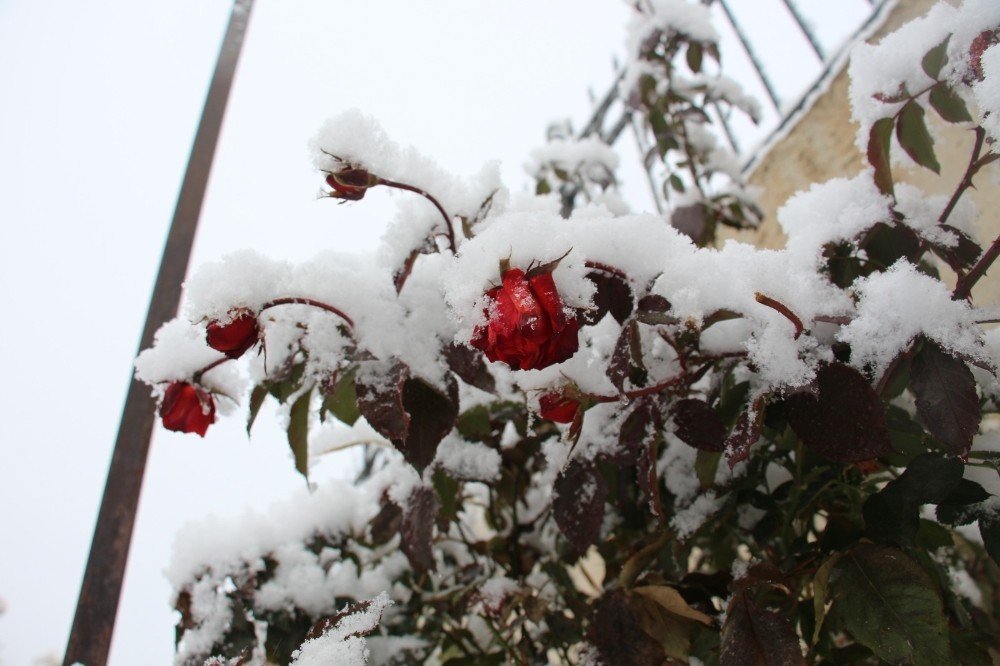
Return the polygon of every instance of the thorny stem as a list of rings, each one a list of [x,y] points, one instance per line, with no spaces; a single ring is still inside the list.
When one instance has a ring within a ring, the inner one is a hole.
[[[450,249],[453,254],[457,254],[457,247],[454,232],[449,215],[435,197],[420,188],[406,184],[382,178],[378,178],[378,184],[394,188],[409,191],[421,195],[433,204],[443,217],[444,222]]]
[[[800,318],[796,315],[786,306],[780,302],[757,291],[754,297],[756,301],[775,310],[784,316],[794,325],[795,329],[794,339],[798,339],[804,331],[804,327]]]
[[[984,274],[997,258],[1000,254],[1000,235],[998,235],[969,272],[964,276],[958,279],[955,290],[953,293],[953,299],[964,299],[968,298],[973,287]]]
[[[272,300],[264,304],[260,310],[262,312],[267,309],[280,305],[291,304],[309,305],[327,311],[336,315],[346,322],[353,330],[354,322],[348,315],[338,308],[310,298],[288,297],[283,297]]]
[[[616,402],[620,401],[622,397],[629,399],[633,399],[657,393],[669,387],[684,383],[688,380],[688,374],[684,373],[656,385],[636,390],[623,392],[621,395],[612,396],[592,395],[586,396],[595,402],[599,403]]]
[[[988,159],[980,162],[980,156],[985,138],[985,130],[981,127],[976,127],[974,131],[976,136],[972,154],[966,170],[956,190],[942,212],[938,220],[939,224],[945,224],[961,197],[968,188],[972,186],[972,179],[981,167],[986,164]]]
[[[230,360],[230,358],[224,356],[210,363],[193,374],[192,379],[194,383],[200,383],[201,378],[205,373]]]

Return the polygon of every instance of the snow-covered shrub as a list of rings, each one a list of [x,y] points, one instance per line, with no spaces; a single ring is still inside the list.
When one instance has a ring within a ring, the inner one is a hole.
[[[373,258],[326,253],[295,267],[246,252],[202,268],[190,282],[186,316],[167,325],[137,363],[138,374],[162,397],[165,426],[203,434],[216,415],[245,402],[249,427],[269,397],[283,409],[296,468],[307,476],[311,457],[365,442],[369,461],[355,485],[317,488],[266,515],[189,526],[170,570],[179,611],[177,663],[601,663],[605,664],[990,663],[1000,601],[1000,502],[972,478],[979,467],[997,472],[996,426],[1000,337],[983,325],[997,316],[975,306],[969,294],[1000,253],[1000,237],[984,252],[964,230],[975,212],[962,197],[983,167],[996,160],[999,5],[981,0],[942,6],[874,46],[859,46],[851,68],[853,107],[868,165],[854,178],[820,183],[792,198],[778,214],[789,240],[784,250],[763,250],[731,241],[715,248],[716,225],[754,226],[758,215],[729,156],[709,132],[708,102],[756,113],[734,84],[707,66],[718,59],[715,33],[701,3],[654,0],[636,13],[620,92],[650,137],[673,198],[672,216],[627,213],[614,191],[615,153],[595,138],[559,135],[535,154],[536,194],[508,193],[490,168],[470,181],[448,176],[429,160],[390,141],[372,120],[355,111],[327,122],[313,142],[330,197],[362,204],[370,189],[388,187],[413,193]],[[939,170],[926,113],[968,129],[976,137],[967,168],[950,199],[938,200],[894,180],[891,165],[901,152],[923,167]],[[958,274],[954,289],[939,279],[938,261]]]

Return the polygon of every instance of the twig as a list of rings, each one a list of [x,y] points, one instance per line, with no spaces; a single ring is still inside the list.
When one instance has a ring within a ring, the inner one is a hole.
[[[800,318],[791,311],[787,306],[776,300],[757,291],[754,297],[756,301],[775,310],[784,316],[794,325],[795,329],[794,339],[798,339],[804,331],[804,327]]]
[[[953,299],[964,299],[968,298],[974,285],[986,272],[1000,254],[1000,235],[999,235],[965,276],[960,277],[957,281],[956,287],[953,293]]]

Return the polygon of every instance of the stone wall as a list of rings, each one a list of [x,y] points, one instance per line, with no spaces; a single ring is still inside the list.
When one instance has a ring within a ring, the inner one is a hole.
[[[780,141],[775,142],[765,156],[759,160],[749,177],[750,184],[762,190],[760,201],[766,219],[757,231],[736,233],[723,230],[722,238],[736,238],[762,247],[779,248],[784,246],[785,238],[776,219],[776,212],[790,196],[812,184],[838,177],[852,177],[868,164],[854,142],[858,127],[851,119],[848,89],[846,66],[835,74],[826,89]],[[940,121],[932,110],[927,116],[942,171],[940,176],[918,166],[910,168],[893,163],[893,172],[895,180],[909,182],[929,194],[950,195],[962,177],[969,161],[974,139],[972,132]],[[977,204],[981,214],[974,232],[975,239],[985,248],[1000,232],[1000,162],[982,169],[973,182],[977,188],[964,194]],[[933,0],[900,0],[871,39],[875,41],[908,21],[925,13]],[[978,306],[1000,306],[1000,265],[996,265],[977,285],[972,294]],[[939,261],[942,276],[953,285],[955,275]]]

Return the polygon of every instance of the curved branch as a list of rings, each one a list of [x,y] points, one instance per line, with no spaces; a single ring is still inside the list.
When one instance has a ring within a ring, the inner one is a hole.
[[[319,301],[309,298],[283,297],[267,302],[261,307],[260,312],[279,305],[294,304],[308,305],[322,309],[338,316],[348,324],[350,328],[354,329],[354,321],[345,313],[341,310],[335,307]]]
[[[429,193],[417,187],[383,178],[379,178],[378,183],[390,187],[409,191],[421,195],[433,204],[441,214],[444,219],[449,246],[453,254],[457,254],[457,246],[453,228],[451,223],[451,219],[441,204]]]

